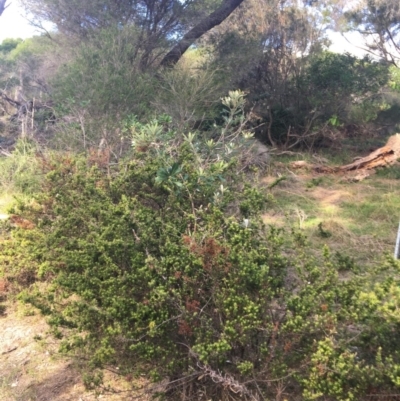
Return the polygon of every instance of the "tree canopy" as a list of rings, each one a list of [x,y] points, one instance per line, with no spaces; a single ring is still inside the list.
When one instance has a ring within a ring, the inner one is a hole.
[[[222,23],[244,0],[225,0],[220,3],[216,2],[212,6],[213,11],[208,16],[203,16],[203,0],[188,0],[184,1],[174,0],[124,0],[113,2],[106,0],[91,0],[87,2],[60,0],[23,0],[23,4],[36,17],[38,25],[45,21],[49,21],[55,24],[59,32],[81,38],[89,35],[95,30],[113,27],[129,27],[137,32],[138,38],[137,45],[142,52],[141,59],[145,66],[151,64],[155,57],[154,52],[162,45],[170,44],[172,48],[161,61],[161,65],[171,65],[176,63],[182,55],[196,40],[215,26]],[[200,22],[196,21],[200,16]]]
[[[351,28],[358,31],[366,37],[367,41],[367,46],[373,54],[381,56],[394,63],[398,63],[400,56],[400,6],[398,1],[394,0],[367,0],[364,2],[359,3],[358,7],[352,11],[345,13],[350,23]]]

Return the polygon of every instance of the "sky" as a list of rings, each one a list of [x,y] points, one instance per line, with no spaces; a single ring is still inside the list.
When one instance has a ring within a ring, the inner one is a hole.
[[[9,0],[10,5],[6,9],[0,18],[0,43],[6,38],[21,38],[23,39],[31,37],[36,34],[38,34],[38,32],[34,27],[30,26],[27,20],[22,16],[23,12],[22,8],[18,6],[17,1]]]
[[[364,50],[362,48],[364,44],[364,39],[360,33],[356,32],[348,33],[344,36],[338,32],[331,31],[328,36],[332,43],[329,49],[333,52],[339,53],[343,53],[348,52],[358,57],[362,57],[368,53]]]
[[[0,19],[0,43],[6,38],[20,38],[24,39],[41,33],[35,27],[31,26],[27,20],[23,15],[24,11],[18,4],[18,0],[9,0],[10,5],[4,12]],[[340,53],[348,52],[357,56],[362,57],[365,53],[365,51],[361,50],[357,45],[362,47],[363,40],[360,34],[355,33],[347,34],[347,37],[350,43],[339,33],[333,31],[329,36],[333,43],[329,50]]]

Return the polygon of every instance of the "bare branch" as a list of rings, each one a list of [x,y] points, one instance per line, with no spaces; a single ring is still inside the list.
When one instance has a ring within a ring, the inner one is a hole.
[[[9,103],[13,106],[18,108],[19,107],[22,105],[20,102],[10,98],[2,91],[0,91],[0,97],[7,101]]]

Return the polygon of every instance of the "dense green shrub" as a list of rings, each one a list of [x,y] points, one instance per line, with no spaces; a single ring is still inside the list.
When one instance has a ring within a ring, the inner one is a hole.
[[[61,338],[61,350],[82,359],[86,365],[85,383],[90,387],[101,383],[101,368],[107,367],[127,376],[145,374],[148,379],[165,384],[154,388],[171,400],[186,396],[195,400],[226,399],[262,400],[296,395],[305,399],[359,400],[365,395],[393,390],[398,386],[400,366],[398,327],[399,265],[391,261],[374,271],[372,286],[369,272],[359,276],[349,271],[342,278],[343,263],[336,263],[327,250],[320,259],[311,256],[302,234],[264,226],[259,215],[268,204],[263,193],[252,184],[249,177],[240,174],[241,166],[235,148],[246,150],[246,140],[240,130],[242,95],[238,92],[223,100],[230,110],[219,141],[202,142],[194,134],[174,135],[164,140],[156,121],[148,125],[134,124],[132,131],[135,141],[133,158],[110,168],[100,152],[87,158],[68,156],[43,159],[43,168],[48,172],[42,193],[30,204],[15,206],[14,226],[9,241],[14,253],[21,251],[35,269],[35,283],[21,294],[21,299],[36,305],[46,315],[55,335]],[[3,271],[12,270],[3,257]],[[151,137],[144,147],[137,142]]]
[[[260,119],[256,121],[260,126],[258,134],[259,138],[276,146],[290,148],[295,146],[320,147],[343,138],[346,134],[345,126],[349,125],[358,126],[376,121],[381,111],[390,107],[394,102],[383,88],[388,84],[390,76],[388,65],[372,61],[368,56],[360,59],[349,54],[337,54],[325,51],[310,52],[310,55],[296,60],[296,68],[285,76],[271,80],[269,68],[259,69],[264,72],[254,78],[250,92],[250,97],[255,104],[254,109]],[[272,81],[277,88],[270,87]],[[266,63],[270,62],[269,56]]]
[[[368,57],[360,59],[349,54],[337,54],[329,52],[325,52],[310,58],[309,66],[306,70],[305,81],[301,83],[302,89],[309,93],[309,99],[312,107],[316,108],[325,121],[335,115],[342,123],[349,122],[364,123],[377,117],[370,115],[374,108],[376,115],[379,110],[381,98],[377,96],[389,79],[388,65],[374,62]],[[353,107],[363,108],[362,116],[366,121],[349,121]]]

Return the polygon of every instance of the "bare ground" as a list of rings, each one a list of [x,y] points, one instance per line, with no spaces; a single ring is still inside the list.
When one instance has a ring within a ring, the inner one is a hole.
[[[105,392],[98,394],[86,391],[81,380],[79,372],[72,362],[62,358],[57,353],[58,344],[46,334],[47,325],[43,318],[37,315],[33,316],[21,316],[21,311],[11,306],[0,318],[0,401],[90,401],[101,400],[118,401],[135,400],[144,401],[149,398],[145,396],[140,397],[130,390],[126,381],[113,375],[106,376],[106,384],[115,389],[116,393],[110,392]],[[40,341],[34,339],[38,336],[42,337]]]

